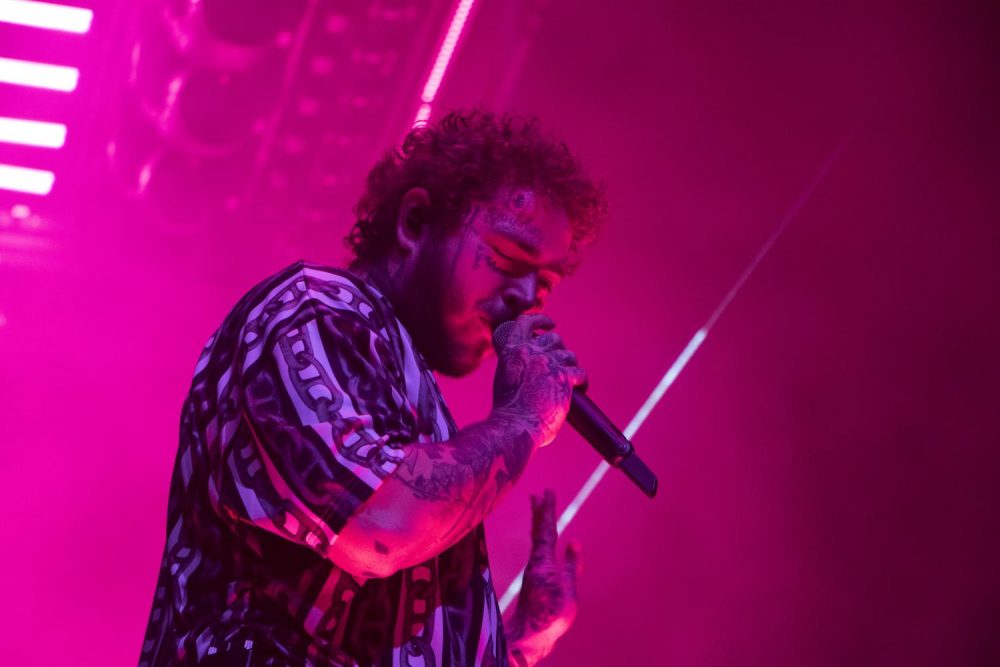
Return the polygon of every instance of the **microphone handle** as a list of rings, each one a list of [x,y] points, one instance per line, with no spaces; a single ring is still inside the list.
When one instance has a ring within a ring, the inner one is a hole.
[[[567,421],[580,435],[586,439],[611,466],[619,468],[647,495],[651,498],[655,496],[658,485],[657,477],[640,459],[629,441],[614,424],[583,391],[578,389],[573,392],[570,409],[567,416]]]
[[[611,421],[586,394],[578,390],[574,390],[571,400],[571,406],[567,416],[567,422],[582,436],[590,442],[593,446],[610,465],[617,467],[623,459],[633,451],[632,445]]]

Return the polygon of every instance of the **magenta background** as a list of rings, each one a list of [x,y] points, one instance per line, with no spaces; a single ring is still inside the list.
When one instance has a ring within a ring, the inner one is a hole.
[[[565,136],[609,183],[613,222],[577,277],[555,292],[550,311],[591,376],[592,395],[623,427],[850,125],[862,118],[859,131],[825,182],[743,290],[634,441],[661,479],[660,496],[650,502],[613,472],[567,531],[582,541],[586,556],[579,620],[546,665],[986,665],[1000,662],[997,481],[998,201],[997,31],[989,5],[851,3],[551,2],[542,13],[537,39],[520,58],[505,25],[504,2],[481,0],[435,107],[483,103],[536,113]],[[166,493],[177,440],[179,409],[201,346],[231,306],[251,284],[298,257],[276,255],[266,241],[219,238],[210,248],[186,248],[110,207],[45,271],[15,273],[0,286],[3,451],[0,664],[134,665],[141,644],[164,537]],[[598,461],[573,433],[544,450],[487,527],[499,595],[526,557],[528,493],[551,485],[564,506]],[[488,406],[492,364],[463,382],[442,383],[460,425],[481,417]],[[306,259],[337,264],[344,253],[337,245],[312,248]],[[222,263],[230,243],[240,249],[239,262]]]

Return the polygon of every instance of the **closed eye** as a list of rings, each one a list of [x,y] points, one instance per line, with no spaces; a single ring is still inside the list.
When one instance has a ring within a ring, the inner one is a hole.
[[[491,246],[495,253],[502,258],[512,262],[515,262],[514,258],[504,253],[494,246]]]
[[[510,264],[510,268],[506,269],[503,269],[505,273],[512,274],[512,275],[518,273],[518,269],[524,267],[524,263],[504,253],[494,246],[490,246],[494,253],[502,260]]]

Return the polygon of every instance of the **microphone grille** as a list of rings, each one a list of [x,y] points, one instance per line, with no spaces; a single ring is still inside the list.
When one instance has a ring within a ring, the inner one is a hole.
[[[499,351],[505,343],[515,325],[515,321],[509,320],[501,323],[497,326],[493,333],[492,340],[495,349]]]

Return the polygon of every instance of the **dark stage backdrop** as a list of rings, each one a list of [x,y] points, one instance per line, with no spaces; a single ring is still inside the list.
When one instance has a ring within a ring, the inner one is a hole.
[[[477,1],[431,111],[476,104],[535,113],[566,138],[609,186],[613,220],[577,275],[556,291],[550,306],[564,338],[590,373],[591,395],[624,427],[849,129],[857,128],[843,152],[636,436],[634,443],[661,478],[660,494],[651,502],[612,471],[566,530],[586,551],[578,621],[545,664],[568,665],[987,665],[1000,663],[998,539],[998,184],[997,15],[988,3]],[[232,305],[251,284],[298,258],[338,265],[361,178],[382,147],[399,138],[418,109],[422,85],[455,5],[428,0],[393,4],[359,4],[341,17],[328,2],[299,3],[323,14],[321,32],[306,39],[302,73],[267,70],[251,93],[285,105],[264,152],[259,135],[244,149],[160,155],[152,116],[134,115],[167,79],[129,68],[134,43],[157,45],[156,27],[144,26],[140,9],[157,3],[98,2],[92,31],[79,43],[59,39],[42,55],[24,34],[0,47],[0,56],[81,62],[81,88],[58,107],[8,88],[0,89],[0,115],[66,121],[70,132],[50,197],[3,194],[0,239],[1,571],[4,583],[0,664],[100,666],[134,664],[138,657],[164,539],[165,507],[181,406],[200,348]],[[528,494],[552,486],[562,509],[599,461],[568,429],[536,461],[486,527],[499,594],[528,556]],[[473,376],[441,383],[460,425],[481,418],[489,407],[492,362]],[[235,92],[232,108],[203,104],[202,119],[221,108],[259,134]],[[323,140],[324,122],[334,126],[319,162],[295,158]],[[235,179],[208,192],[198,170]],[[337,110],[309,126],[310,100]],[[326,63],[318,56],[325,39],[341,41]],[[0,162],[35,159],[31,153],[5,152]],[[410,22],[377,33],[374,20]],[[266,37],[294,47],[295,31]]]

